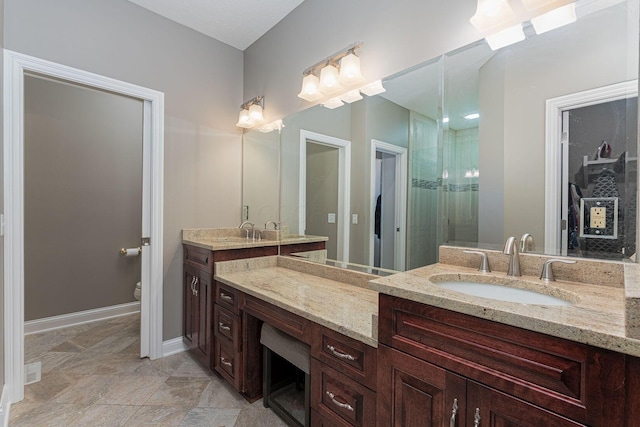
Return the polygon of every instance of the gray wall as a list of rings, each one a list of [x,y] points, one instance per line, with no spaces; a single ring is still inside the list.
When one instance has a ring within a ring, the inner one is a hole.
[[[24,256],[25,290],[24,317],[26,321],[133,302],[133,291],[140,278],[140,257],[122,257],[118,248],[138,247],[142,228],[143,100],[33,76],[25,76],[24,163]]]
[[[477,0],[459,0],[441,1],[407,0],[396,2],[385,0],[306,0],[279,23],[245,51],[244,95],[247,99],[253,96],[264,94],[268,103],[265,113],[271,120],[285,117],[307,107],[309,103],[298,98],[302,79],[302,72],[311,65],[357,41],[363,41],[364,45],[359,51],[364,76],[369,80],[385,77],[479,39],[480,35],[468,21],[475,12]]]
[[[164,340],[181,336],[182,267],[181,228],[237,226],[240,216],[241,192],[241,135],[236,126],[238,107],[242,102],[242,52],[163,18],[124,0],[61,0],[54,2],[43,0],[6,0],[5,5],[5,48],[165,92],[165,134],[164,283]]]

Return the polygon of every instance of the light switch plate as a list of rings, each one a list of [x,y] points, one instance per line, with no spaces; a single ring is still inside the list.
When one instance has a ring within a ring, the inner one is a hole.
[[[332,224],[336,222],[336,214],[334,213],[328,213],[328,223]]]
[[[243,205],[242,208],[242,221],[245,221],[249,219],[249,206],[247,205]]]
[[[353,215],[352,213],[352,224],[358,224],[358,214],[354,213]]]

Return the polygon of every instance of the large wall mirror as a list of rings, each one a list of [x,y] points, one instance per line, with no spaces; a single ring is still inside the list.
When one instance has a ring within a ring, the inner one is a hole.
[[[281,133],[260,134],[261,138],[280,138],[279,221],[284,232],[328,236],[328,258],[398,270],[410,269],[437,262],[439,245],[446,243],[500,250],[507,236],[533,235],[534,244],[529,249],[546,254],[635,260],[637,237],[637,178],[638,0],[577,1],[578,21],[540,36],[526,27],[527,40],[493,52],[483,40],[383,80],[387,92],[330,110],[319,105],[286,118]],[[248,182],[259,184],[253,194],[269,192],[265,179],[252,174],[245,157],[244,200],[248,200]],[[263,154],[252,161],[253,165],[263,158],[275,169],[279,161]],[[253,139],[257,131],[245,135],[245,144]]]

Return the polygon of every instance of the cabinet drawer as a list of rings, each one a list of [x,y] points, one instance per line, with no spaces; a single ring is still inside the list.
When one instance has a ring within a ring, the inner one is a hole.
[[[183,252],[184,264],[190,265],[211,273],[213,273],[213,260],[212,251],[194,246],[183,244]]]
[[[310,423],[312,427],[350,427],[351,425],[342,419],[336,417],[332,418],[326,417],[314,410],[311,410]]]
[[[215,293],[215,302],[219,305],[236,314],[240,314],[239,305],[239,300],[238,296],[240,291],[217,281],[215,283],[216,288]]]
[[[622,425],[624,409],[624,356],[613,352],[467,315],[385,295],[380,295],[379,341],[412,355],[514,396],[582,422],[600,418],[604,413],[613,425]]]
[[[310,322],[299,316],[260,299],[243,293],[241,293],[242,299],[240,306],[242,310],[246,313],[272,325],[299,340],[307,344],[311,344],[312,336]]]
[[[241,330],[240,317],[221,307],[217,304],[214,305],[214,319],[213,328],[216,338],[220,340],[224,340],[231,345],[234,350],[238,352],[241,351]]]
[[[238,391],[242,391],[242,375],[241,370],[242,362],[241,360],[242,354],[235,352],[232,346],[219,339],[215,341],[214,365],[214,369]]]
[[[329,365],[333,368],[375,391],[376,387],[376,349],[356,340],[317,324],[314,324],[314,329],[313,333],[314,339],[311,344],[311,351],[312,356]]]
[[[312,358],[311,363],[311,407],[326,419],[331,420],[340,420],[335,424],[344,424],[352,426],[374,426],[376,421],[376,393],[317,360]]]

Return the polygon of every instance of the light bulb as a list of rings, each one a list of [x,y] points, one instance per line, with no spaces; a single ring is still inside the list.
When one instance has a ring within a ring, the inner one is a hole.
[[[352,52],[347,55],[341,59],[340,64],[339,80],[343,85],[348,86],[361,82],[363,78],[361,71],[360,62],[360,58]]]
[[[331,64],[327,64],[321,71],[320,76],[319,90],[324,94],[329,94],[337,92],[341,89],[341,85],[339,79],[339,72],[337,68]]]
[[[303,78],[302,88],[298,96],[299,97],[310,102],[316,101],[322,98],[323,96],[319,89],[319,78],[311,73]]]
[[[249,109],[249,115],[252,125],[258,125],[264,123],[263,111],[262,107],[258,104],[253,104]]]
[[[476,12],[470,21],[474,27],[484,34],[490,34],[498,32],[507,27],[514,25],[518,22],[509,4],[506,0],[478,0]]]

